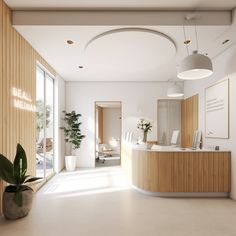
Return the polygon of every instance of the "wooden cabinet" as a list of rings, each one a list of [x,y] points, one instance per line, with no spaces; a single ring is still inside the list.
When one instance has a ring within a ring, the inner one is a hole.
[[[230,192],[230,162],[231,156],[230,152],[200,152],[196,151],[184,152],[160,152],[152,151],[132,150],[132,181],[133,185],[146,191],[159,192]]]

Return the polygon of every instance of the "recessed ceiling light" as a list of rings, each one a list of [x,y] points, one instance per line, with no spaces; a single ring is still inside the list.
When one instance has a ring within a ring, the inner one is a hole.
[[[222,42],[223,45],[229,42],[231,40],[227,39]]]
[[[204,54],[207,56],[210,54],[206,53]]]
[[[188,40],[184,41],[184,44],[187,45],[191,43],[191,40]]]
[[[80,69],[84,68],[82,67],[84,66],[79,66]]]
[[[67,40],[67,44],[71,45],[71,44],[75,43],[71,40]]]

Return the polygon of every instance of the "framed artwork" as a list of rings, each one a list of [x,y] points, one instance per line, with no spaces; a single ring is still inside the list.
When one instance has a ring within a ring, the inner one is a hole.
[[[211,86],[205,89],[205,137],[208,138],[215,138],[228,139],[229,137],[229,79],[222,81]]]

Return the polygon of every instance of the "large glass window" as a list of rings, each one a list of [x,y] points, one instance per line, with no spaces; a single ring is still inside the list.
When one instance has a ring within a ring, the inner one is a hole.
[[[53,78],[45,71],[38,66],[37,65],[36,74],[36,176],[45,178],[54,172],[54,150],[53,146],[54,140],[54,88]]]

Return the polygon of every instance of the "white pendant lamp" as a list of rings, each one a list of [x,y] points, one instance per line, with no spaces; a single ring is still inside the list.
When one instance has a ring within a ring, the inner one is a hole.
[[[184,58],[180,65],[177,77],[180,79],[187,80],[193,80],[202,79],[211,76],[213,73],[213,69],[212,62],[210,58],[204,55],[198,53],[198,40],[196,24],[195,25],[195,33],[197,50],[193,51],[193,55],[189,55],[188,43],[192,41],[186,39],[186,34],[184,25],[183,24],[183,29],[185,41],[184,43],[185,43],[188,55],[186,58]],[[188,20],[195,20],[190,18],[189,18]]]
[[[178,75],[177,75],[179,79],[188,80],[193,80],[202,79],[208,77],[213,74],[213,68],[212,63],[209,57],[206,56],[198,53],[197,51],[194,51],[193,54],[188,56],[182,61],[180,66]]]
[[[176,98],[181,97],[184,95],[183,88],[179,85],[177,83],[173,83],[168,87],[167,92],[167,96],[172,98]]]

